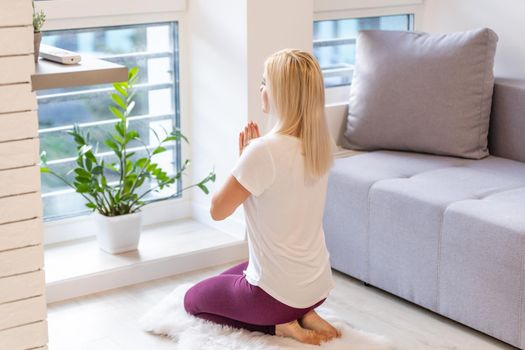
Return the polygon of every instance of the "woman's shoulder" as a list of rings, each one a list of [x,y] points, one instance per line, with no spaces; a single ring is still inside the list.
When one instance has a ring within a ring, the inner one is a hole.
[[[250,149],[252,153],[253,152],[257,153],[259,152],[263,152],[263,150],[267,150],[268,148],[269,141],[266,136],[262,136],[253,139],[249,141],[249,142],[246,149]]]
[[[269,146],[276,147],[287,147],[299,145],[301,144],[301,140],[295,136],[273,133],[269,133],[271,134],[267,134],[260,138],[261,142]]]
[[[249,145],[247,149],[249,149],[250,156],[255,157],[260,157],[263,155],[269,155],[273,159],[277,156],[289,153],[292,154],[297,150],[297,147],[301,148],[301,144],[300,139],[295,137],[286,135],[278,134],[267,134],[260,137],[251,140]]]

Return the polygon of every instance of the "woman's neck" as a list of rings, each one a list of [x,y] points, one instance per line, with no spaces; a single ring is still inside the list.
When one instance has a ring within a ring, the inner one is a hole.
[[[270,131],[270,133],[271,133],[279,135],[291,136],[293,137],[300,138],[300,136],[299,132],[295,132],[287,130],[283,130],[277,126]]]

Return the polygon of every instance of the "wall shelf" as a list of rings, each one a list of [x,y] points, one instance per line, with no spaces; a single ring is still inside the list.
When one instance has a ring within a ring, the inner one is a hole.
[[[32,76],[32,84],[33,90],[39,90],[100,84],[127,81],[128,77],[128,68],[121,65],[94,58],[83,57],[80,63],[72,65],[66,65],[57,63],[40,58],[36,66],[36,72]]]

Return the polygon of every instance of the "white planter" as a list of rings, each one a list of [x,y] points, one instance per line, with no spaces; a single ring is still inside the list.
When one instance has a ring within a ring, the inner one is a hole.
[[[97,225],[97,239],[100,249],[111,254],[117,254],[129,251],[136,250],[138,246],[140,238],[142,213],[140,211],[136,213],[111,217],[107,217],[97,213],[94,214]]]

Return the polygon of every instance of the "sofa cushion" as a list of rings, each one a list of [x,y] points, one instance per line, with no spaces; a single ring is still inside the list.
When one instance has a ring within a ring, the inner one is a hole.
[[[370,190],[369,203],[369,265],[370,283],[415,302],[434,311],[438,311],[438,297],[439,256],[444,217],[448,208],[455,203],[467,200],[480,199],[501,192],[525,186],[525,164],[497,157],[490,156],[484,159],[476,161],[467,161],[461,165],[425,171],[408,178],[377,181]]]
[[[466,32],[446,34],[431,34],[412,32],[386,31],[361,31],[357,38],[356,64],[350,96],[349,111],[343,146],[347,148],[362,150],[389,149],[414,151],[479,159],[488,155],[487,138],[493,86],[493,63],[497,40],[496,34],[488,28]]]
[[[523,283],[524,271],[525,239],[525,187],[491,194],[485,197],[455,202],[448,207],[444,217],[439,262],[439,304],[438,309],[441,314],[480,330],[516,346],[525,348],[524,330],[518,328],[522,321],[523,307],[522,300],[524,289]]]
[[[332,267],[362,280],[368,281],[367,264],[369,211],[368,202],[370,189],[376,182],[388,179],[406,178],[422,172],[453,166],[458,166],[468,161],[463,159],[404,152],[384,151],[377,151],[346,158],[336,159],[329,176],[324,218],[324,227],[327,246],[331,256]]]

